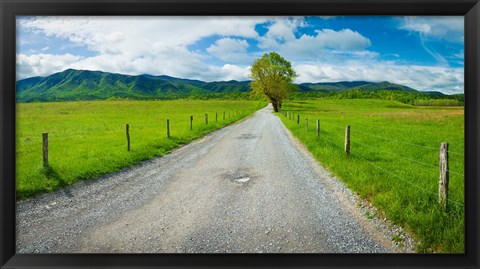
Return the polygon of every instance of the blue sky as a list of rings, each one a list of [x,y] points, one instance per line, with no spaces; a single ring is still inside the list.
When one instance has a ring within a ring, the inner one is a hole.
[[[17,17],[17,80],[34,76],[46,76],[70,68],[102,71],[135,75],[140,74],[164,75],[208,81],[231,80],[248,80],[250,66],[254,59],[267,52],[275,51],[291,62],[298,75],[296,82],[326,82],[363,80],[370,81],[388,81],[405,85],[424,91],[441,91],[445,93],[464,93],[464,26],[463,17],[332,16],[328,17]]]

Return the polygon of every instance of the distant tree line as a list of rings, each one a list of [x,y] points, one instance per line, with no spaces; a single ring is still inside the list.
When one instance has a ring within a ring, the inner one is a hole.
[[[349,90],[351,91],[337,92],[302,92],[298,91],[290,93],[289,97],[284,101],[293,100],[301,100],[321,98],[338,99],[379,99],[396,101],[407,104],[419,106],[464,106],[464,94],[448,95],[440,95],[421,93],[415,93],[402,91],[388,90],[367,91],[357,90]],[[113,97],[107,100],[172,100],[181,99],[204,100],[218,99],[229,100],[261,100],[270,101],[266,98],[250,92],[227,92],[225,93],[210,93],[208,94],[202,93],[187,95],[174,93],[158,98],[143,98]]]
[[[299,100],[315,98],[345,99],[380,99],[398,101],[406,104],[422,106],[464,106],[464,94],[445,95],[417,92],[416,93],[410,92],[391,90],[364,91],[360,90],[349,90],[351,91],[335,92],[295,92],[290,95],[290,100]]]

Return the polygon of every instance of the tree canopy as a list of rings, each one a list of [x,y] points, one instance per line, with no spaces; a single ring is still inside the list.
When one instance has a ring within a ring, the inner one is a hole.
[[[292,80],[297,76],[296,73],[291,66],[291,63],[283,58],[277,53],[271,52],[265,54],[260,58],[256,59],[252,64],[250,77],[253,79],[250,85],[252,89],[252,93],[257,96],[266,96],[271,102],[276,113],[278,109],[283,99],[287,97],[289,92],[293,91],[295,87]]]

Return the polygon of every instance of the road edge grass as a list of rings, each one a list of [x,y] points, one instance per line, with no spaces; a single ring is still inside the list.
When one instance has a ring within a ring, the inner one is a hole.
[[[414,248],[416,252],[423,253],[464,253],[461,242],[457,237],[458,233],[457,225],[438,236],[436,234],[424,229],[424,225],[432,225],[427,222],[417,227],[413,227],[409,221],[399,221],[394,217],[392,223],[401,227],[414,237],[415,243]],[[299,129],[296,125],[291,125],[285,124],[290,118],[287,119],[283,113],[284,111],[275,113],[287,130],[297,139],[301,142],[318,162],[329,171],[352,191],[360,196],[368,203],[375,206],[378,209],[377,214],[366,216],[368,217],[383,216],[388,218],[392,217],[388,207],[384,208],[381,203],[377,204],[377,200],[373,199],[365,192],[349,185],[350,181],[342,178],[356,172],[346,172],[341,169],[337,171],[338,165],[334,165],[329,162],[325,162],[324,157],[318,155],[321,151],[317,149],[316,144],[312,144],[314,134],[306,136],[301,132],[302,128]],[[426,216],[432,218],[439,217],[442,221],[449,212],[440,212],[440,217],[436,212],[441,210],[439,205],[433,204],[432,209],[436,215]],[[442,225],[454,223],[459,218],[456,211],[451,211],[454,213]],[[439,244],[438,238],[443,238],[447,235],[452,236],[451,240],[443,244]],[[402,242],[402,236],[395,236],[391,239],[400,243]],[[295,108],[295,123],[297,113],[303,113],[299,110]],[[315,122],[313,122],[312,128],[315,129]],[[343,163],[351,162],[350,158]],[[418,219],[413,225],[420,222]],[[314,112],[308,111],[307,114]],[[303,120],[305,115],[301,116]]]
[[[385,240],[389,240],[396,250],[400,253],[416,253],[414,248],[417,243],[415,236],[411,232],[406,230],[405,227],[395,224],[388,219],[385,212],[375,206],[372,202],[365,198],[360,196],[357,192],[347,186],[345,182],[335,173],[326,167],[316,155],[311,152],[307,145],[286,126],[281,119],[281,112],[273,112],[279,119],[285,129],[288,133],[288,136],[297,147],[300,147],[300,151],[304,152],[310,159],[330,174],[330,180],[332,180],[336,183],[324,182],[334,189],[336,195],[343,195],[342,199],[347,198],[349,205],[355,208],[359,213],[363,219],[362,220],[370,223],[374,228],[379,229]],[[347,194],[342,188],[348,190]]]

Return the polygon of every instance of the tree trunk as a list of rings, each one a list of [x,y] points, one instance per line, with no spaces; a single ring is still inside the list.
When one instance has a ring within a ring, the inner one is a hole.
[[[273,99],[271,99],[272,105],[274,109],[275,112],[278,112],[278,104],[277,100]]]

